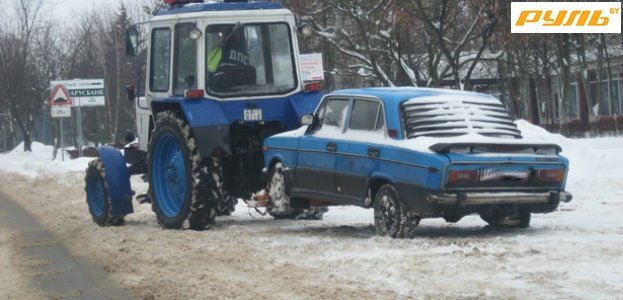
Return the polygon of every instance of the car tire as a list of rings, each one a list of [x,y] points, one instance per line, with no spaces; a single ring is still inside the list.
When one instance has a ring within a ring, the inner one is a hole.
[[[290,201],[287,184],[283,169],[284,168],[282,163],[278,161],[272,168],[269,174],[267,188],[269,198],[273,203],[280,202],[280,206],[283,201],[288,202],[284,205],[287,206],[284,210],[277,211],[271,208],[268,209],[268,213],[275,219],[304,220],[322,220],[324,215],[328,210],[328,208],[324,207],[304,209],[292,208],[289,207]]]
[[[94,222],[100,226],[119,226],[124,224],[124,216],[116,216],[112,215],[112,207],[109,192],[108,184],[106,180],[106,172],[102,160],[99,158],[89,162],[86,170],[85,181],[85,185],[86,201],[88,205],[90,215],[91,215]]]
[[[401,222],[399,230],[397,237],[402,238],[411,238],[415,237],[417,228],[422,217],[417,216],[412,212],[406,212],[403,210],[401,218]]]
[[[524,209],[514,210],[510,212],[494,208],[490,208],[480,214],[481,219],[486,222],[490,226],[496,228],[528,228],[530,224],[531,218],[531,214],[529,210]]]
[[[378,191],[375,197],[374,206],[374,219],[377,235],[382,236],[388,236],[394,238],[398,237],[399,233],[401,230],[401,225],[403,214],[398,193],[395,187],[390,184],[384,184]]]
[[[224,196],[223,198],[219,200],[217,205],[216,208],[216,216],[228,216],[232,214],[235,210],[235,208],[238,202],[238,199],[234,197],[228,196]]]

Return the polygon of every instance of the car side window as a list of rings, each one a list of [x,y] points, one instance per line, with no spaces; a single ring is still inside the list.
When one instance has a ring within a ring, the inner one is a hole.
[[[313,133],[321,131],[340,131],[343,127],[346,116],[348,109],[349,99],[328,99],[319,109],[317,112],[318,119],[314,127],[310,129],[310,133]]]
[[[352,111],[348,127],[348,129],[356,130],[373,131],[376,129],[376,125],[380,106],[379,102],[375,101],[367,100],[355,100]]]
[[[385,128],[385,122],[384,113],[380,102],[371,100],[357,99],[354,102],[348,127],[349,130],[359,130],[375,132],[383,132]]]

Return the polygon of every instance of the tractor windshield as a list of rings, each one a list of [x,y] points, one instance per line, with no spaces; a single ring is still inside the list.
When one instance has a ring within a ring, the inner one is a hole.
[[[297,76],[289,26],[285,23],[270,23],[268,24],[251,24],[209,25],[206,29],[206,90],[208,94],[223,97],[237,97],[241,96],[281,94],[292,91],[297,85]]]

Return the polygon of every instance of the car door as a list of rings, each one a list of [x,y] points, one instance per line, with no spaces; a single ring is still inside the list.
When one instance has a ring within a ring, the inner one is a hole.
[[[385,137],[385,121],[383,107],[380,101],[376,99],[354,98],[352,105],[352,109],[350,113],[346,130],[341,139],[337,141],[335,177],[336,189],[343,199],[354,204],[360,204],[367,197],[367,188],[368,180],[372,172],[378,168],[381,145]]]
[[[316,113],[317,119],[305,135],[300,138],[296,172],[297,182],[297,188],[303,190],[307,194],[317,195],[321,198],[323,194],[336,194],[334,171],[336,158],[337,145],[336,138],[342,134],[345,122],[349,99],[327,97],[323,102]]]

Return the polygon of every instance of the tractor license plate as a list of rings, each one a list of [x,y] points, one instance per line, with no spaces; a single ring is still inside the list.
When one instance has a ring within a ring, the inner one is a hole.
[[[261,121],[262,119],[262,110],[260,109],[245,109],[244,112],[244,120],[247,121]]]

